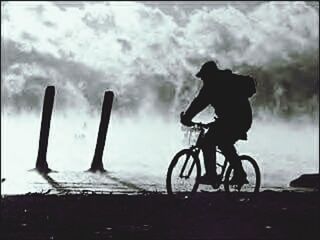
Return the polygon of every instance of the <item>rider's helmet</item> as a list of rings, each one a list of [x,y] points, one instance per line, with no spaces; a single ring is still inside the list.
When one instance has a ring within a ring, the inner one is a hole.
[[[216,74],[219,70],[216,63],[213,61],[209,61],[205,63],[204,63],[201,68],[199,72],[196,75],[196,77],[201,78],[205,76],[210,76]]]

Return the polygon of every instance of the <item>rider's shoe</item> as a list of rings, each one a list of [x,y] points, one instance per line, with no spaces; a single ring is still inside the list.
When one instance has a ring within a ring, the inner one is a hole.
[[[232,178],[229,183],[231,185],[240,185],[238,184],[242,185],[250,183],[249,182],[247,178],[247,176],[244,172],[244,174],[235,174]]]
[[[209,185],[216,184],[218,182],[218,178],[217,175],[212,175],[206,174],[202,176],[201,175],[198,179],[198,182],[201,184],[205,184]]]

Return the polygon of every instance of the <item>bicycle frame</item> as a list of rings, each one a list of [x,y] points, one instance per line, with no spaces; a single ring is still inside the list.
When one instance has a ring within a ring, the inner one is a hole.
[[[192,123],[193,128],[199,130],[195,144],[193,144],[188,148],[183,149],[176,153],[169,166],[166,179],[167,190],[169,194],[174,194],[191,187],[191,194],[195,193],[202,182],[198,179],[201,175],[201,170],[203,159],[200,159],[200,152],[203,148],[204,139],[207,129],[213,126],[214,122],[206,124],[198,123]],[[244,185],[249,184],[245,191],[247,190],[255,192],[259,192],[261,181],[261,175],[257,161],[248,155],[240,155],[239,158],[240,162],[244,161],[253,169],[253,174],[249,175],[252,176],[244,182],[241,182],[234,184],[232,180],[234,176],[234,168],[222,152],[218,148],[218,143],[213,150],[214,156],[219,162],[216,161],[217,174],[218,178],[211,181],[213,182],[203,182],[204,185],[210,185],[215,189],[219,189],[222,184],[226,192],[232,192],[233,190],[240,191]],[[193,181],[185,183],[184,179],[190,179]],[[217,152],[223,155],[223,159],[218,156]],[[194,137],[190,133],[189,137]],[[174,182],[174,181],[178,181],[178,185]],[[181,190],[179,186],[183,186]],[[175,169],[175,174],[172,174]],[[180,165],[177,165],[178,161]]]
[[[185,161],[178,177],[188,179],[190,176],[196,163],[196,159],[194,159],[189,170],[188,171],[187,175],[184,175],[185,170],[188,162],[190,158],[191,154],[195,154],[198,157],[201,149],[201,140],[204,136],[205,131],[204,127],[199,124],[196,128],[200,129],[200,132],[197,140],[195,145],[194,145],[189,148],[190,152],[190,154]],[[226,159],[225,159],[223,164],[216,163],[217,167],[221,167],[221,172],[218,176],[220,184],[223,183],[222,179],[225,173],[228,163]],[[216,145],[215,147],[215,151],[214,154],[216,159],[216,154],[217,152],[222,154],[223,155],[221,151],[217,149]]]

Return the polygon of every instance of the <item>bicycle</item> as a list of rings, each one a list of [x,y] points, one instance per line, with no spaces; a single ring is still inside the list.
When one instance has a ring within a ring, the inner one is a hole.
[[[201,139],[204,137],[205,129],[209,128],[209,124],[198,123],[194,123],[192,129],[198,131],[199,134],[195,144],[188,148],[179,151],[174,157],[169,166],[166,179],[166,184],[168,195],[177,195],[185,192],[188,195],[193,195],[197,190],[199,186],[198,178],[201,176],[201,167],[199,155],[201,150],[200,143]],[[221,151],[215,147],[215,154],[219,152],[224,159],[223,165],[217,162],[217,171],[220,167],[220,174],[218,170],[218,181],[210,185],[215,189],[219,189],[222,184],[226,192],[238,191],[237,192],[243,191],[250,192],[259,192],[261,177],[259,167],[256,161],[251,157],[247,155],[240,155],[239,157],[246,172],[249,184],[230,185],[229,183],[233,175],[233,169]],[[185,180],[191,180],[191,184],[181,183]],[[173,176],[176,169],[179,172],[177,177]],[[246,168],[245,165],[247,165],[251,168]],[[249,173],[250,169],[254,171]],[[183,167],[179,166],[180,163]]]

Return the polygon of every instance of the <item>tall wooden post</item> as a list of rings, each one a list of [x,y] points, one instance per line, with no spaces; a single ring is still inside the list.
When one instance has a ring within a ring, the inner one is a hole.
[[[106,91],[104,95],[104,99],[103,101],[101,117],[98,134],[96,146],[91,168],[88,170],[94,172],[99,171],[104,172],[105,170],[103,166],[102,158],[103,156],[103,152],[105,145],[106,136],[108,128],[111,112],[114,95],[115,94],[111,91]]]
[[[51,171],[52,170],[48,167],[47,158],[47,154],[48,140],[50,127],[50,123],[51,119],[54,100],[55,92],[55,87],[53,86],[48,86],[46,89],[44,99],[41,124],[40,132],[39,145],[37,158],[36,165],[36,170],[37,170],[42,173],[47,173]]]

